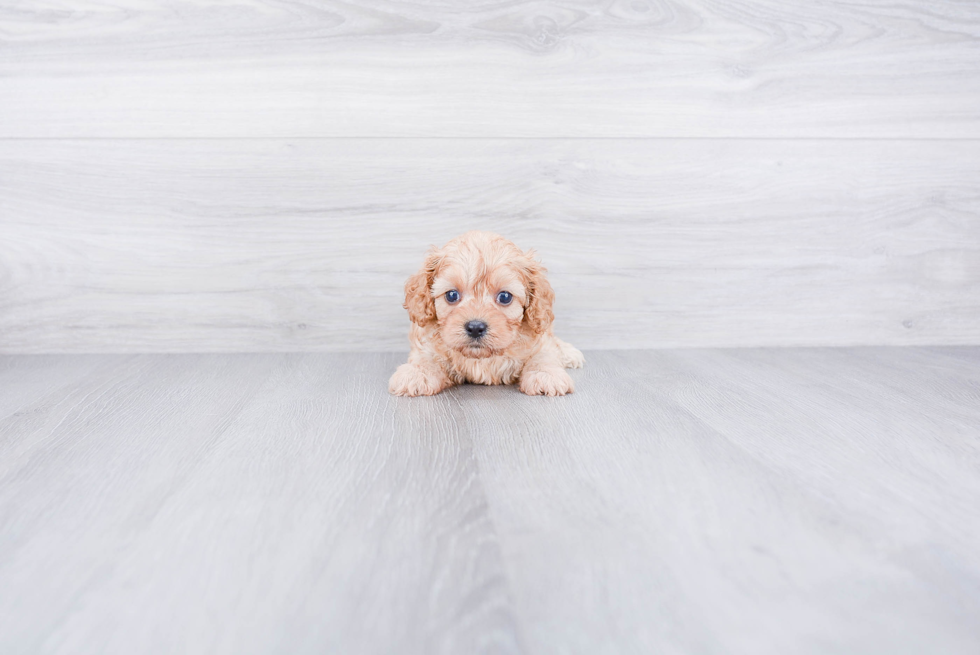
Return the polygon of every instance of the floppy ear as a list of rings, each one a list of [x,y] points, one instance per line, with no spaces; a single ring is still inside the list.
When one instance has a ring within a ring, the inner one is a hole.
[[[524,319],[535,333],[542,334],[548,330],[552,324],[554,319],[553,309],[554,295],[553,289],[545,276],[546,270],[541,264],[533,259],[535,253],[532,249],[525,253],[526,262],[524,267],[527,277],[528,303],[524,313]]]
[[[440,263],[440,256],[436,249],[432,248],[428,253],[421,269],[407,280],[405,287],[405,298],[404,307],[408,311],[411,321],[422,327],[435,320],[436,316],[435,304],[431,295],[431,288],[435,275]]]

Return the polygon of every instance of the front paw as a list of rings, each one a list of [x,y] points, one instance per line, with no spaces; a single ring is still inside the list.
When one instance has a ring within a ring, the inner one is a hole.
[[[437,394],[449,386],[449,381],[442,372],[406,363],[400,366],[389,380],[389,393],[400,396],[420,396]]]
[[[577,349],[567,344],[561,349],[562,365],[566,368],[582,368],[585,362],[584,355]]]
[[[566,371],[561,369],[542,371],[530,371],[522,374],[519,385],[520,391],[528,395],[539,395],[556,396],[568,394],[574,391],[574,383]]]

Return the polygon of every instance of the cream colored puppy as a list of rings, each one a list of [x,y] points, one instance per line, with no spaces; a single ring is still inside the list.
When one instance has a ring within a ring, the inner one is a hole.
[[[584,360],[583,353],[552,335],[554,293],[545,276],[545,269],[533,259],[533,251],[523,252],[513,243],[496,234],[485,232],[469,232],[447,243],[443,248],[430,250],[420,271],[408,279],[405,288],[405,305],[412,323],[409,335],[411,350],[407,363],[400,366],[390,379],[389,389],[392,394],[407,396],[434,395],[453,385],[468,382],[487,385],[517,383],[524,394],[557,396],[572,392],[575,385],[565,369],[582,367]]]

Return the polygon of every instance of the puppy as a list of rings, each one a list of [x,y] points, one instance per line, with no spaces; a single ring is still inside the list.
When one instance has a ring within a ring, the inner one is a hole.
[[[407,364],[400,365],[389,381],[391,394],[406,396],[434,395],[451,386],[467,382],[487,385],[517,383],[524,394],[556,396],[571,393],[575,387],[565,368],[580,368],[584,362],[583,353],[554,336],[552,330],[554,293],[545,276],[545,269],[533,259],[533,251],[523,252],[513,243],[496,234],[485,232],[469,232],[447,243],[443,248],[430,250],[420,271],[408,279],[405,288],[405,306],[412,322],[409,335],[411,350]]]

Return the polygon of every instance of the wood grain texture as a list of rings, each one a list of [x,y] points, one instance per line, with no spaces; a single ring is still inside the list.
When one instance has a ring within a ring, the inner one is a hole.
[[[389,2],[385,0],[311,3],[259,0],[154,3],[143,0],[41,0],[0,5],[0,137],[304,137],[308,136],[653,137],[980,137],[980,6],[975,2],[823,2],[813,5],[775,1],[669,0],[528,0],[504,3]]]
[[[916,349],[764,350],[594,353],[576,382],[576,395],[543,409],[531,399],[515,398],[507,412],[482,401],[483,390],[466,387],[460,395],[476,431],[482,483],[489,499],[528,647],[532,652],[635,653],[762,653],[971,652],[980,643],[978,585],[980,581],[980,379],[976,349],[926,353]]]
[[[425,249],[471,228],[495,230],[540,253],[557,293],[557,332],[579,347],[723,346],[980,343],[980,157],[973,141],[483,140],[5,141],[0,150],[0,352],[56,352],[394,350],[406,344],[407,318],[401,306],[403,281],[419,267]]]
[[[0,423],[0,649],[5,653],[404,653],[519,652],[499,554],[467,435],[457,429],[449,395],[414,404],[397,404],[376,381],[395,362],[391,356],[314,358],[252,355],[107,358],[99,371],[63,391],[42,393]],[[69,373],[90,359],[8,360],[7,368],[37,366],[53,383],[59,376],[56,361]],[[17,383],[4,378],[4,392]]]
[[[385,383],[400,356],[345,354],[26,356],[0,358],[0,651],[7,653],[497,653],[976,653],[980,645],[980,372],[980,348],[772,349],[590,352],[571,397],[527,398],[511,387],[461,387],[431,399],[388,397]]]

